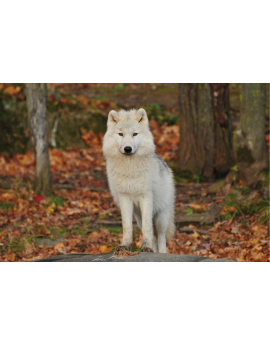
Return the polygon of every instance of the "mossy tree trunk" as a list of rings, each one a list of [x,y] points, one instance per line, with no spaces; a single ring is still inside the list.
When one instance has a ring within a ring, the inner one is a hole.
[[[180,138],[178,154],[178,165],[180,170],[186,172],[198,175],[203,175],[207,180],[211,180],[213,177],[214,161],[214,126],[210,84],[179,84],[180,127]]]
[[[266,84],[254,83],[246,83],[241,84],[240,103],[240,121],[238,130],[235,133],[234,140],[237,162],[239,173],[239,178],[247,182],[249,185],[254,184],[261,178],[261,173],[264,169],[268,169],[269,159],[265,135],[266,117]]]
[[[226,175],[230,170],[233,165],[235,165],[235,159],[233,150],[232,133],[232,127],[230,110],[229,89],[229,83],[214,83],[216,84],[211,84],[214,119],[215,124],[214,128],[215,134],[215,173],[217,177],[222,177]]]
[[[48,196],[52,193],[52,189],[50,168],[50,164],[48,148],[48,130],[46,114],[46,84],[36,83],[26,84],[28,110],[30,127],[31,127],[32,141],[34,150],[35,158],[35,193],[38,195]]]

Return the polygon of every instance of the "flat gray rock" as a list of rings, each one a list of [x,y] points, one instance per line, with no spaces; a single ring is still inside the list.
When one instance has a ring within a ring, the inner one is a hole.
[[[65,240],[64,238],[58,237],[54,240],[53,240],[46,238],[38,238],[35,240],[35,244],[38,245],[43,245],[45,248],[52,247],[61,242],[64,242]]]
[[[216,219],[218,219],[220,214],[221,208],[220,206],[216,205],[211,205],[207,207],[207,211],[200,214],[196,214],[188,215],[180,214],[176,216],[175,220],[177,223],[188,224],[186,225],[199,223],[202,224],[211,224],[215,223]]]
[[[38,262],[233,262],[232,260],[226,259],[214,259],[206,257],[197,256],[191,255],[178,255],[172,254],[150,253],[141,253],[128,257],[117,257],[114,253],[98,254],[71,254],[61,255],[54,257],[45,258],[37,261]]]

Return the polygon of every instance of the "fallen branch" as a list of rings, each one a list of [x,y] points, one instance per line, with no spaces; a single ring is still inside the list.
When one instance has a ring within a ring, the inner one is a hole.
[[[199,229],[195,228],[186,227],[182,227],[177,230],[180,232],[189,232],[191,233],[195,231],[200,234],[208,234],[210,233],[206,230]]]

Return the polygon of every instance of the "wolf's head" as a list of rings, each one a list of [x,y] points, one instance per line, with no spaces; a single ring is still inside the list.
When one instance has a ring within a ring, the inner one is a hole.
[[[145,110],[141,108],[140,110],[133,109],[129,111],[121,110],[118,112],[114,110],[109,112],[107,124],[107,131],[103,143],[103,151],[105,156],[113,156],[121,154],[127,156],[140,156],[149,154],[154,152],[155,148],[152,135],[149,129],[149,124],[147,114]]]

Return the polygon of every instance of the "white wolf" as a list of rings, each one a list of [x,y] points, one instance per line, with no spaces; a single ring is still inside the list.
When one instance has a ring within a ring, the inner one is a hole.
[[[152,134],[149,129],[148,117],[146,111],[142,109],[137,110],[133,109],[129,111],[121,110],[118,112],[113,110],[108,114],[107,129],[103,142],[103,151],[106,161],[107,173],[110,189],[115,201],[121,209],[123,232],[123,237],[122,246],[117,247],[116,252],[122,249],[131,250],[133,235],[132,221],[134,215],[138,225],[141,229],[143,238],[141,251],[148,252],[153,252],[166,253],[166,240],[170,240],[175,235],[174,213],[175,190],[172,171],[163,160],[159,156],[155,154],[155,147]]]

